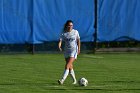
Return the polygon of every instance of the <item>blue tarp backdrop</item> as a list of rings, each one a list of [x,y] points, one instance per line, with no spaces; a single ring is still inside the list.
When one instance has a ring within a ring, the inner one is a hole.
[[[140,0],[98,0],[98,31],[97,35],[98,39],[99,42],[108,41],[117,41],[132,40],[136,40],[140,41]]]
[[[78,30],[81,37],[81,41],[93,41],[94,25],[94,0],[0,0],[0,43],[4,44],[15,43],[27,43],[25,42],[32,43],[41,43],[45,41],[58,41],[60,34],[62,31],[63,26],[66,21],[70,19],[74,21],[74,28]]]
[[[70,19],[74,21],[74,28],[78,30],[81,38],[82,43],[83,42],[89,42],[94,41],[94,39],[93,35],[95,31],[94,25],[95,21],[95,4],[94,0],[0,0],[0,44],[15,44],[34,43],[32,44],[42,43],[46,41],[58,41],[61,32],[64,24],[66,20]],[[98,25],[97,30],[97,38],[98,42],[109,41],[117,41],[128,40],[132,39],[140,41],[140,11],[139,13],[140,5],[140,0],[98,0],[98,6],[97,10],[98,14],[97,21]]]

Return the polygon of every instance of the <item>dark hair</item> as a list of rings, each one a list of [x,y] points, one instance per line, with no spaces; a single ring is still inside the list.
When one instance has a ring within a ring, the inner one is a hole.
[[[63,31],[65,32],[69,23],[73,23],[73,21],[71,20],[67,20],[65,24],[64,25]]]

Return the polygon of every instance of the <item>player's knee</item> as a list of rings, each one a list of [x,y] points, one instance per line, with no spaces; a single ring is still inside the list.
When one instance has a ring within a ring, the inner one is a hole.
[[[70,65],[70,70],[74,69],[73,68],[73,65]]]
[[[71,65],[70,67],[70,64],[67,64],[65,68],[68,69],[70,69]]]

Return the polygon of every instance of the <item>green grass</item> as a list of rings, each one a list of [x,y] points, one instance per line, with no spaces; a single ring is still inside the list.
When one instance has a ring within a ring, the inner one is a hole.
[[[0,55],[0,93],[140,93],[140,54],[136,53],[126,54],[128,53],[118,53],[116,54],[81,54],[78,58],[75,63],[74,61],[74,67],[77,79],[84,77],[88,79],[89,83],[90,84],[86,87],[82,87],[77,84],[78,85],[71,85],[72,81],[70,77],[67,78],[64,84],[65,85],[58,85],[57,81],[61,76],[63,72],[65,63],[64,59],[62,54],[37,54],[33,55],[27,54],[4,55]]]

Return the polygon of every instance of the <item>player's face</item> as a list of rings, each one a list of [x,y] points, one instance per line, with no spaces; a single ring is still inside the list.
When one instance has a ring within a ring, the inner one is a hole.
[[[73,29],[73,23],[69,23],[67,26],[67,30],[70,31]]]

